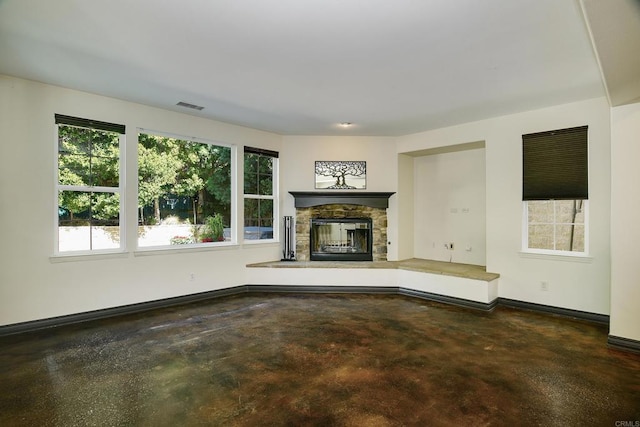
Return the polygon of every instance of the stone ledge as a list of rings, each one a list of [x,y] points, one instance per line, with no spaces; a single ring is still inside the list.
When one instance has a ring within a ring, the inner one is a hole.
[[[327,261],[278,261],[257,263],[246,265],[250,268],[306,268],[357,269],[396,269],[465,278],[489,282],[497,279],[501,276],[496,273],[489,273],[484,266],[480,266],[474,265],[413,258],[401,261]]]

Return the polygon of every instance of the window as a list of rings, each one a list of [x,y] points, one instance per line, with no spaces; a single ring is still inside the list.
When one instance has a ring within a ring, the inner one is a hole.
[[[563,253],[587,253],[588,243],[587,235],[588,217],[588,159],[587,126],[523,135],[523,198],[525,211],[524,250],[532,252]]]
[[[210,142],[159,134],[152,134],[139,132],[138,140],[138,247],[149,247],[206,244],[215,244],[231,241],[233,235],[231,231],[233,214],[232,193],[233,183],[232,162],[232,147],[214,144]]]
[[[256,240],[273,239],[276,224],[274,220],[276,216],[277,202],[277,167],[278,153],[273,151],[245,147],[244,155],[244,240]]]
[[[528,249],[534,249],[556,251],[585,252],[585,221],[588,201],[583,200],[545,200],[541,201],[530,201],[526,202],[528,225],[527,235]]]
[[[86,252],[123,249],[121,219],[123,210],[122,205],[121,165],[120,158],[124,140],[125,126],[56,114],[55,119],[58,131],[57,164],[57,204],[56,208],[57,220],[57,244],[56,253]]]

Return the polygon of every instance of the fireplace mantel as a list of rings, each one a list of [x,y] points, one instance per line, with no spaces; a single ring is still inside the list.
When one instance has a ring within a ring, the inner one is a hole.
[[[332,204],[347,204],[369,206],[367,207],[388,209],[388,198],[396,192],[377,192],[325,191],[291,191],[289,192],[295,199],[295,208],[304,208]]]

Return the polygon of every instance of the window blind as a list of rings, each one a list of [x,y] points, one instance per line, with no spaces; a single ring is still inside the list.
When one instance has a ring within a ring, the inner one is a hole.
[[[121,134],[125,134],[125,125],[115,124],[82,118],[73,117],[59,114],[55,114],[55,123],[60,124],[69,125],[79,127],[96,129],[105,131],[116,132]]]
[[[588,155],[587,126],[571,128],[523,135],[523,200],[545,200],[554,199],[559,200],[588,199]]]
[[[269,157],[278,158],[280,154],[276,151],[269,150],[265,149],[257,148],[245,146],[244,149],[244,153],[258,154]]]

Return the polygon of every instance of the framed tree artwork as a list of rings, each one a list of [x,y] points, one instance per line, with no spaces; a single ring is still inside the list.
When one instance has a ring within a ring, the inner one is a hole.
[[[366,161],[315,161],[315,189],[353,190],[366,189]]]

